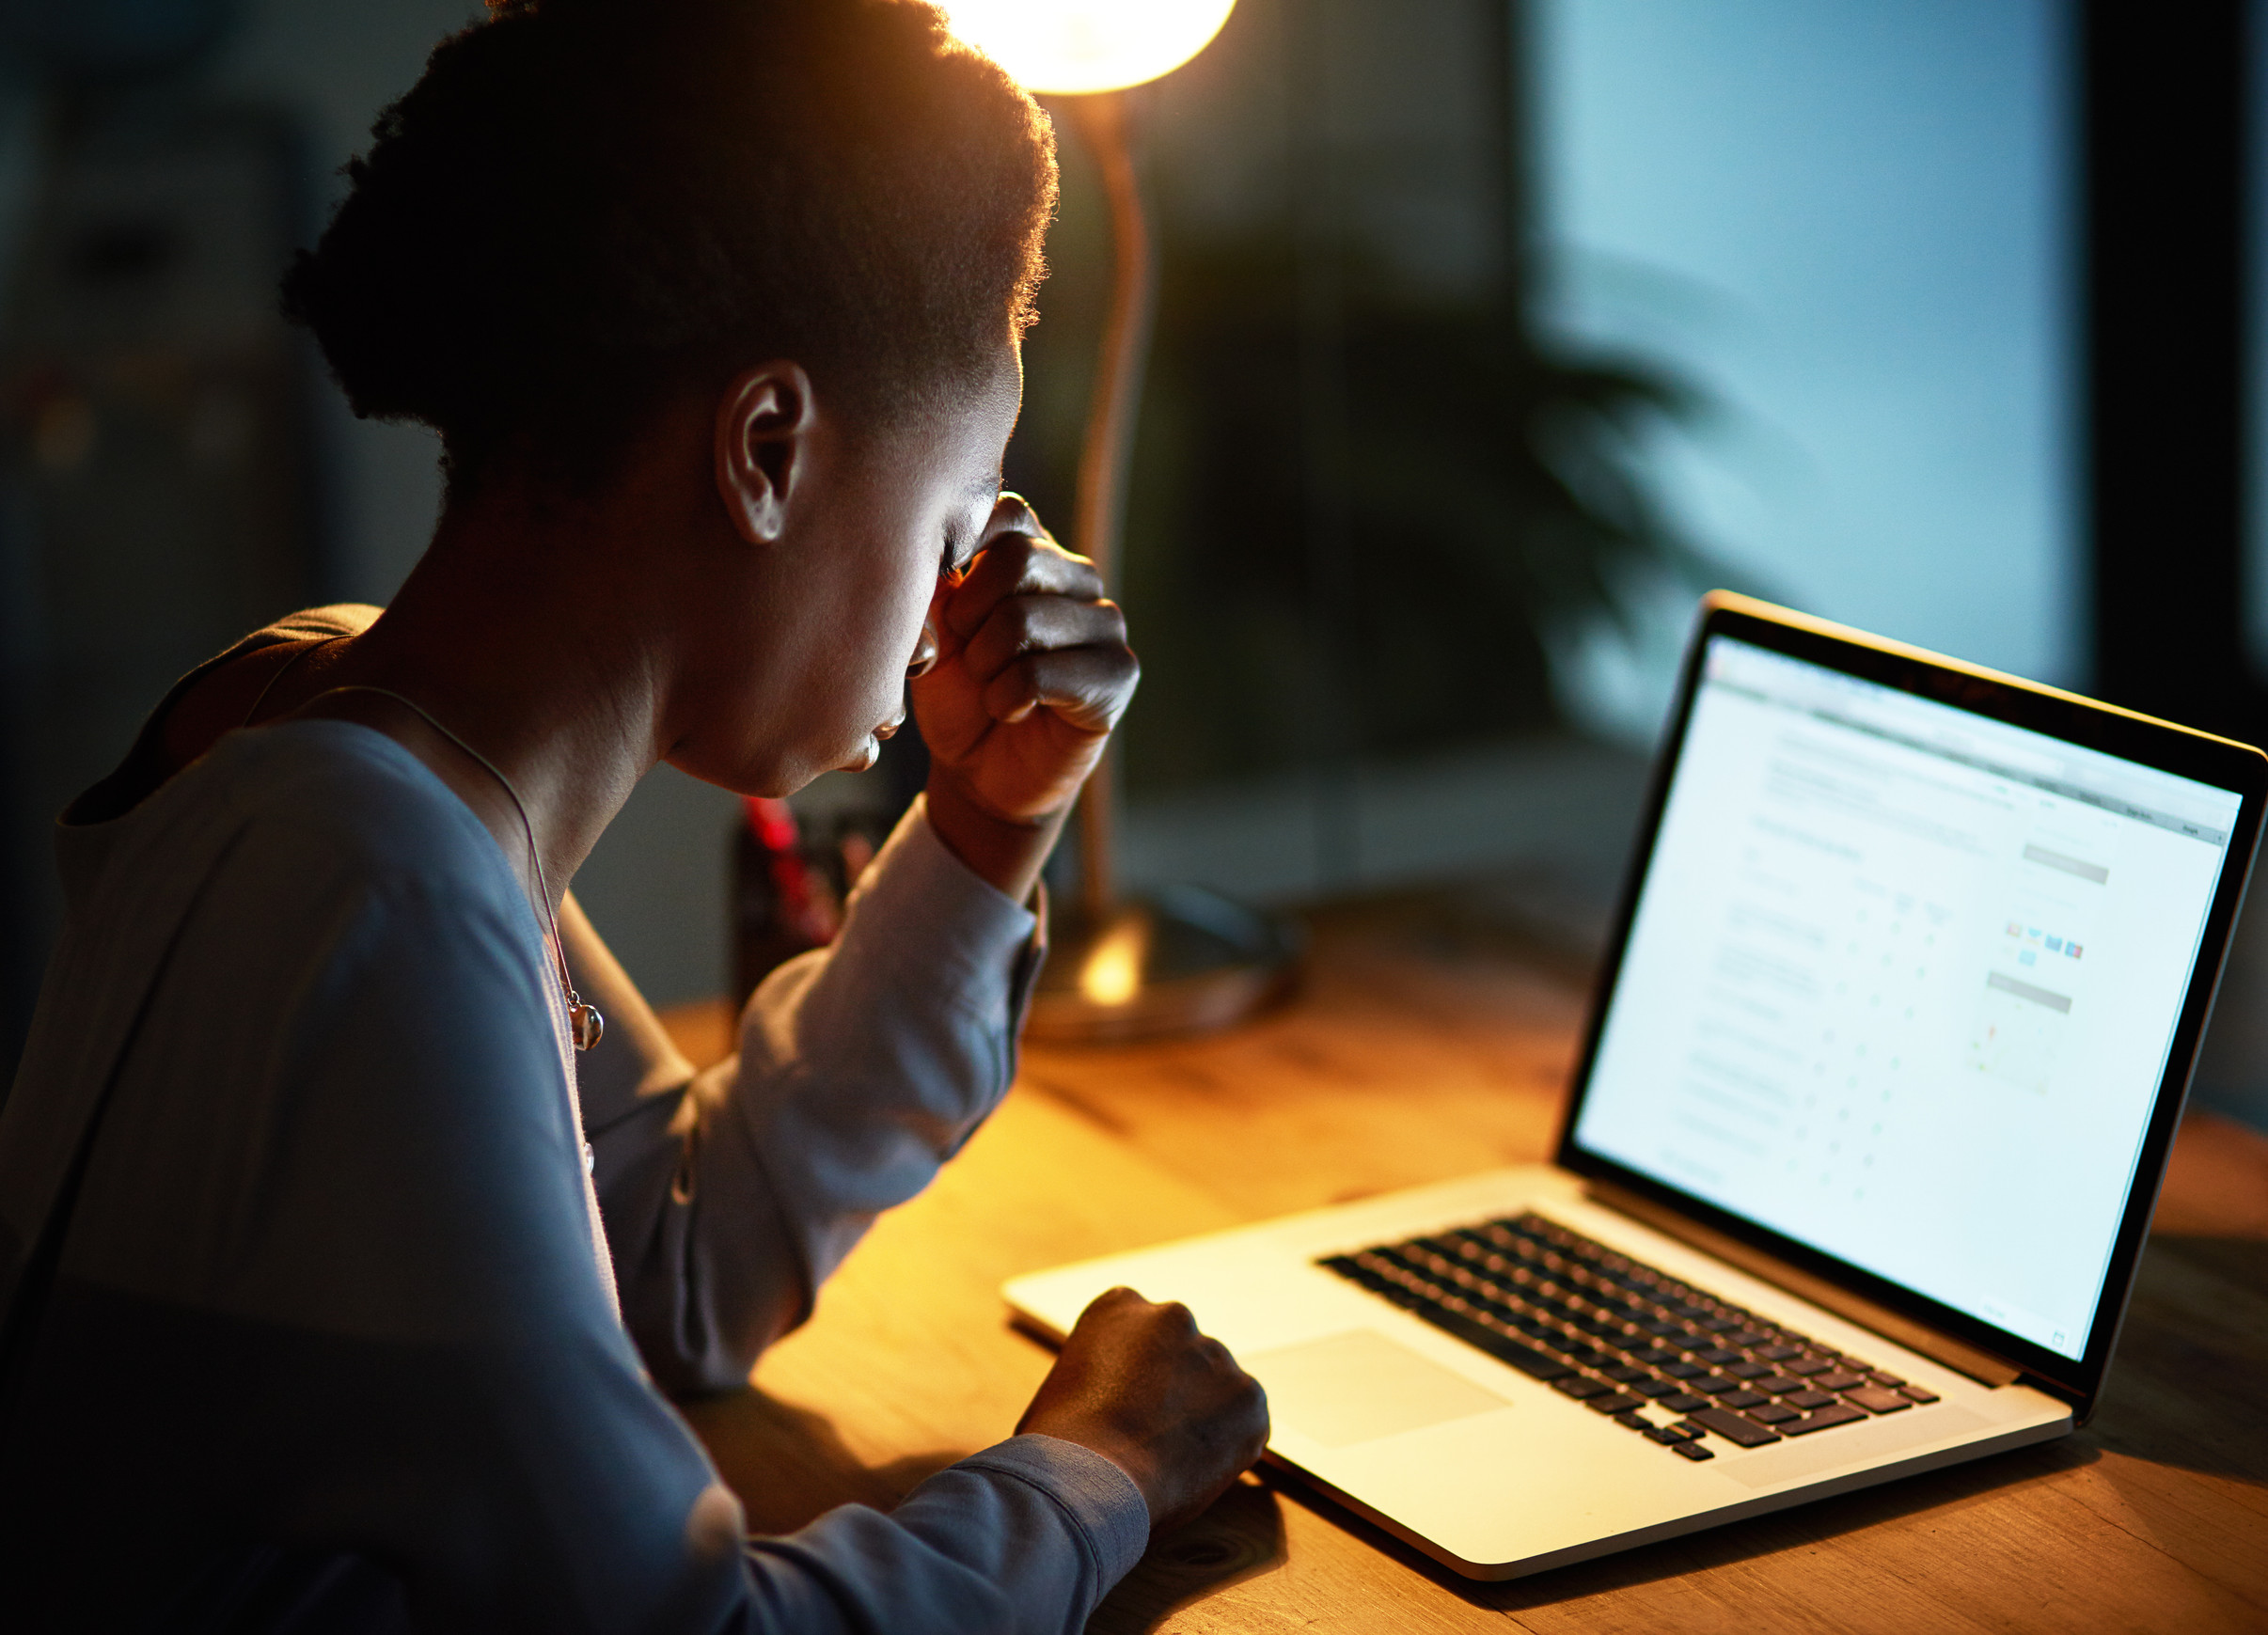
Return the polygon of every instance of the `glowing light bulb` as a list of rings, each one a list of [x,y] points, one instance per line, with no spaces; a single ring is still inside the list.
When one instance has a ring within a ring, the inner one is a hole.
[[[1094,945],[1079,975],[1081,993],[1091,1004],[1106,1007],[1123,1006],[1139,995],[1149,938],[1147,916],[1130,913],[1120,920]]]
[[[993,58],[1029,91],[1044,94],[1085,94],[1118,89],[1153,80],[1181,66],[1205,46],[1220,30],[1233,8],[1234,0],[942,0],[955,36]]]

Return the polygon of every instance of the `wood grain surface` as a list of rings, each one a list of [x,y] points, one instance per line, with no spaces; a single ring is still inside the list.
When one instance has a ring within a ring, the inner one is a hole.
[[[1049,1362],[1046,1351],[1007,1327],[998,1290],[1004,1278],[1054,1264],[1548,1155],[1586,1001],[1579,969],[1550,951],[1462,918],[1452,899],[1410,897],[1320,915],[1305,986],[1280,1013],[1214,1038],[1111,1049],[1028,1049],[1016,1090],[929,1193],[885,1218],[823,1293],[813,1321],[765,1356],[748,1392],[693,1406],[689,1416],[759,1530],[782,1530],[852,1499],[886,1506],[928,1473],[1006,1435]],[[1159,1541],[1089,1625],[1098,1635],[1511,1630],[1607,1632],[2268,1630],[2268,1138],[2224,1121],[2197,1116],[2182,1131],[2104,1406],[2088,1430],[2052,1443],[1501,1585],[1459,1581],[1287,1477],[1249,1478],[1197,1522]],[[722,1005],[682,1009],[667,1018],[688,1055],[712,1061],[730,1046]]]

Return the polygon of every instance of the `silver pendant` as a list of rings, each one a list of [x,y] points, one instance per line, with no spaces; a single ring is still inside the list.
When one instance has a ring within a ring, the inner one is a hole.
[[[578,1000],[570,1006],[569,1014],[573,1044],[577,1052],[587,1052],[596,1047],[603,1037],[605,1025],[603,1016],[594,1006]]]

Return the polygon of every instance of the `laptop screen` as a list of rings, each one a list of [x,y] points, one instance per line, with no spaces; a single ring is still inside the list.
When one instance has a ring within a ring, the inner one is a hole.
[[[2158,1090],[2242,802],[2238,794],[1717,635],[1709,637],[1680,753],[1572,1136],[1574,1144],[2070,1359],[2083,1357]]]

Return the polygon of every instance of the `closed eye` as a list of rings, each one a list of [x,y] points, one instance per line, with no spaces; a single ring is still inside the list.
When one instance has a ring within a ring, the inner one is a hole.
[[[978,551],[973,547],[966,551],[960,550],[949,533],[941,554],[938,572],[941,577],[950,577],[967,570]]]

